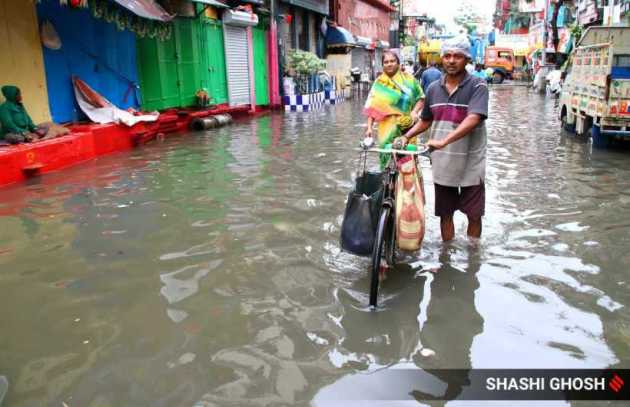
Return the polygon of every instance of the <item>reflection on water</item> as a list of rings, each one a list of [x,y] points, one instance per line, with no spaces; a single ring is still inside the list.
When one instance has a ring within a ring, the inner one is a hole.
[[[435,376],[411,382],[400,379],[399,370],[414,369],[420,374],[434,368],[563,367],[629,367],[630,320],[625,310],[630,301],[625,266],[630,263],[630,163],[627,151],[593,151],[588,142],[558,132],[557,106],[522,88],[498,88],[491,93],[486,216],[483,239],[477,244],[460,237],[444,247],[439,239],[439,222],[430,215],[423,251],[407,257],[383,284],[379,312],[367,312],[367,260],[341,252],[338,241],[342,213],[355,166],[354,146],[364,127],[359,103],[349,103],[306,114],[274,114],[237,122],[233,126],[169,139],[130,152],[118,154],[1,191],[0,214],[0,376],[0,401],[8,384],[5,406],[62,406],[215,406],[329,404],[382,396],[387,390],[410,402],[429,389],[456,399],[467,387]],[[464,216],[455,218],[459,236],[465,232]],[[433,190],[428,186],[428,214],[433,214]],[[431,183],[429,164],[424,161],[425,182]]]

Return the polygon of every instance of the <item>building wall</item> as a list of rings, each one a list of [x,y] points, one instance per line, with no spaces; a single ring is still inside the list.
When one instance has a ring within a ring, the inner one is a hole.
[[[279,19],[277,26],[278,34],[278,38],[280,42],[280,45],[287,48],[291,48],[291,26],[283,19]],[[278,13],[284,15],[291,14],[292,12],[291,8],[280,3]]]
[[[390,23],[389,12],[360,0],[338,0],[336,3],[337,8],[336,13],[337,19],[337,23],[341,26],[349,30],[356,35],[367,37],[378,40],[389,41],[389,31]]]
[[[309,51],[315,53],[317,52],[317,31],[320,29],[317,25],[317,19],[313,13],[309,13],[308,17],[309,21],[308,27],[309,31],[308,35],[309,37]]]
[[[2,58],[0,65],[0,86],[11,84],[17,86],[21,89],[26,107],[33,120],[37,123],[50,120],[47,91],[42,52],[34,3],[17,0],[1,0],[0,5],[0,54]]]

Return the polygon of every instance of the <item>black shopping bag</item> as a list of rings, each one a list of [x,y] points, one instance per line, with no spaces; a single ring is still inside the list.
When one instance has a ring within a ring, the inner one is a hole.
[[[378,215],[382,198],[382,173],[366,172],[356,179],[355,190],[349,193],[347,203],[341,228],[341,245],[342,249],[354,254],[362,256],[369,256],[372,252],[378,219]]]

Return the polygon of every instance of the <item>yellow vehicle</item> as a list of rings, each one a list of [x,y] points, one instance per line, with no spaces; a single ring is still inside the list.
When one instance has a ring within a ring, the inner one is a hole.
[[[420,42],[418,50],[418,60],[422,66],[428,66],[434,63],[441,64],[440,50],[441,50],[442,41],[438,39],[432,39],[432,40]]]
[[[495,47],[486,47],[484,63],[486,68],[493,68],[493,83],[501,83],[505,79],[511,79],[514,72],[515,60],[514,52],[511,48]]]

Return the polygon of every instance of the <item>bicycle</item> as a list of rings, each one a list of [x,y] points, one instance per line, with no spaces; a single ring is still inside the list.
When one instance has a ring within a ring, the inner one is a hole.
[[[416,151],[402,150],[398,149],[368,148],[362,142],[362,147],[359,160],[363,159],[363,170],[365,174],[367,155],[369,153],[381,153],[391,154],[391,158],[382,173],[382,195],[379,212],[374,243],[371,258],[371,268],[369,304],[371,309],[376,309],[379,290],[381,261],[384,260],[388,267],[393,267],[395,263],[396,234],[395,230],[396,222],[395,224],[396,200],[395,193],[396,179],[398,175],[397,162],[397,157],[407,155],[428,157],[432,150],[427,145],[419,145],[420,149]]]

